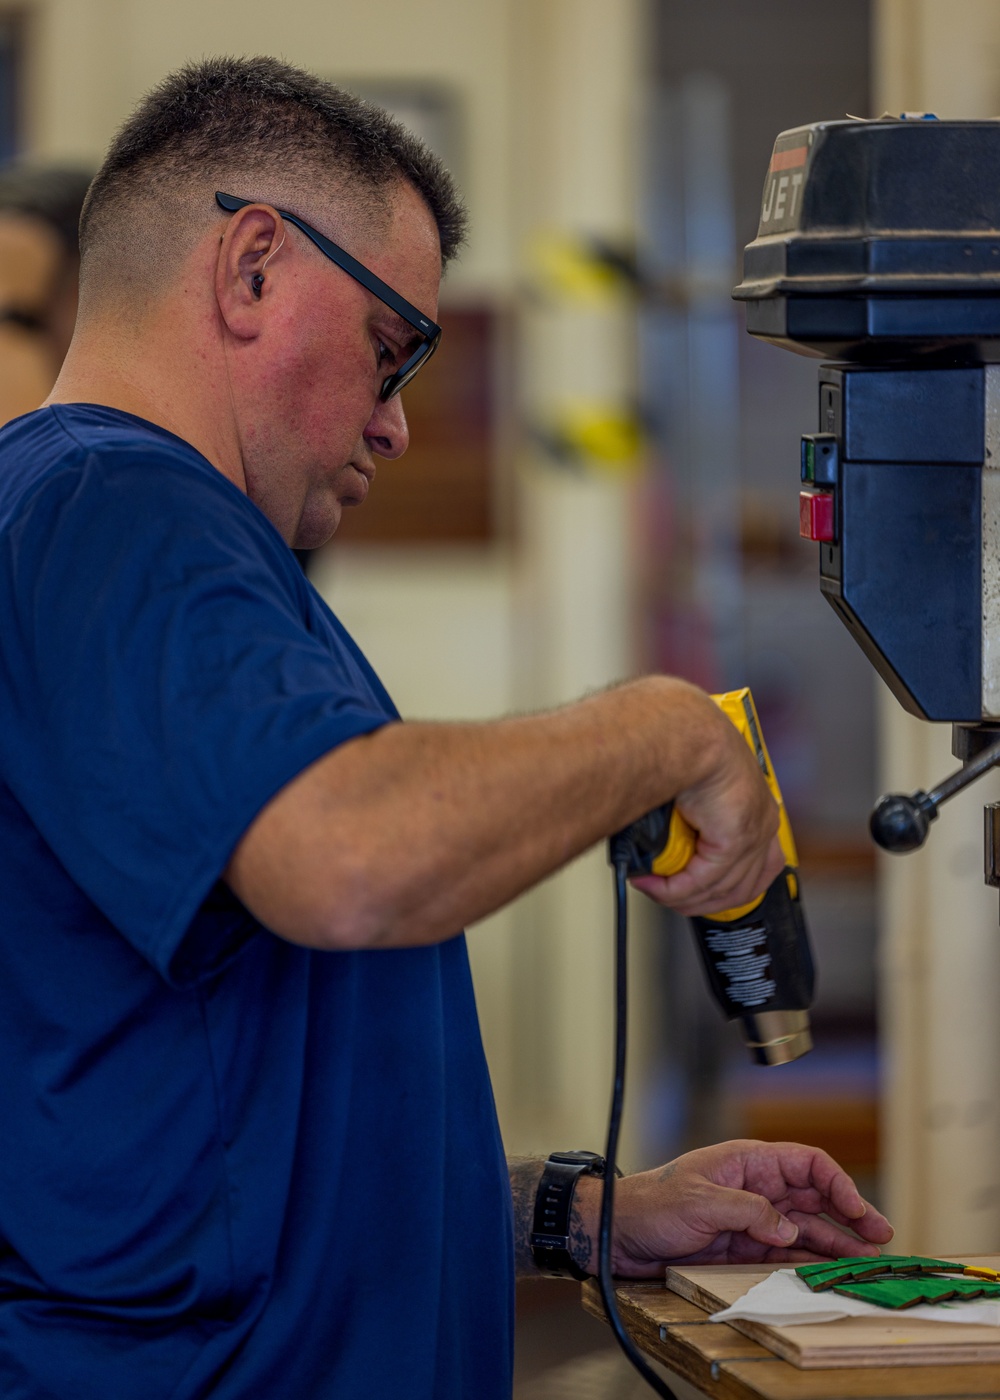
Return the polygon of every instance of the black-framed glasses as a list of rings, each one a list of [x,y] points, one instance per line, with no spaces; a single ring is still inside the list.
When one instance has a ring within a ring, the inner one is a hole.
[[[437,349],[442,335],[442,328],[435,323],[337,244],[323,235],[297,216],[275,206],[271,206],[285,219],[305,234],[321,252],[380,300],[421,334],[424,340],[398,370],[385,379],[379,392],[383,402],[399,393]],[[214,199],[228,213],[263,201],[240,198],[217,191]]]

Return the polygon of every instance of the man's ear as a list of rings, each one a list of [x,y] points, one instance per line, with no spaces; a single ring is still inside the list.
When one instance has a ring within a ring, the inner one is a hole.
[[[273,207],[263,204],[244,206],[230,217],[221,237],[216,268],[216,295],[222,317],[227,327],[236,338],[243,340],[255,339],[260,333],[262,324],[259,313],[266,288],[265,265],[283,244],[285,235],[283,220]]]

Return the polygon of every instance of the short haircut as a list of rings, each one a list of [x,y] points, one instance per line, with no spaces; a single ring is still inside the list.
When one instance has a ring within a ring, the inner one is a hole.
[[[177,236],[193,217],[200,225],[219,214],[213,195],[218,188],[243,197],[285,203],[296,213],[309,196],[326,203],[335,194],[354,216],[376,218],[387,213],[389,197],[400,181],[409,182],[422,197],[437,223],[444,266],[455,256],[465,236],[467,216],[452,179],[438,157],[389,113],[300,69],[269,57],[215,57],[183,67],[149,92],[116,135],[86,198],[80,225],[84,295],[91,272],[101,284],[113,279],[120,287],[145,280],[140,267],[162,270],[162,257],[171,243],[176,260]],[[158,249],[156,227],[164,230]]]

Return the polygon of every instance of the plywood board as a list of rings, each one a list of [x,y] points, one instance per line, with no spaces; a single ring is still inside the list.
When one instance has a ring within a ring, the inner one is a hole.
[[[878,1365],[803,1371],[776,1357],[726,1324],[711,1324],[709,1314],[662,1285],[618,1280],[615,1290],[621,1318],[629,1334],[644,1350],[711,1400],[888,1400],[1000,1400],[1000,1365],[988,1364],[897,1366]],[[596,1280],[589,1280],[581,1286],[584,1308],[606,1322]],[[683,1314],[684,1322],[673,1320]]]
[[[1000,1327],[909,1319],[886,1312],[886,1317],[846,1318],[831,1322],[782,1327],[735,1319],[728,1324],[800,1369],[882,1366],[899,1366],[1000,1363]],[[666,1286],[711,1313],[729,1306],[779,1266],[743,1265],[667,1269]],[[1000,1269],[1000,1256],[952,1256],[947,1254],[940,1256]]]

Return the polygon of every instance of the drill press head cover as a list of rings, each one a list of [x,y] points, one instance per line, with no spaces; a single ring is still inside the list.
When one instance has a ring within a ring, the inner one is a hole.
[[[988,363],[1000,360],[1000,122],[927,120],[821,122],[778,135],[765,181],[757,238],[744,251],[744,277],[733,296],[746,303],[748,332],[789,349],[841,361],[886,365],[937,356],[945,362]]]
[[[976,725],[1000,719],[1000,122],[930,120],[819,123],[779,134],[766,176],[758,235],[744,253],[744,277],[733,296],[745,303],[748,332],[787,349],[830,358],[819,374],[819,431],[803,439],[800,532],[819,543],[820,588],[902,705],[918,717]]]

